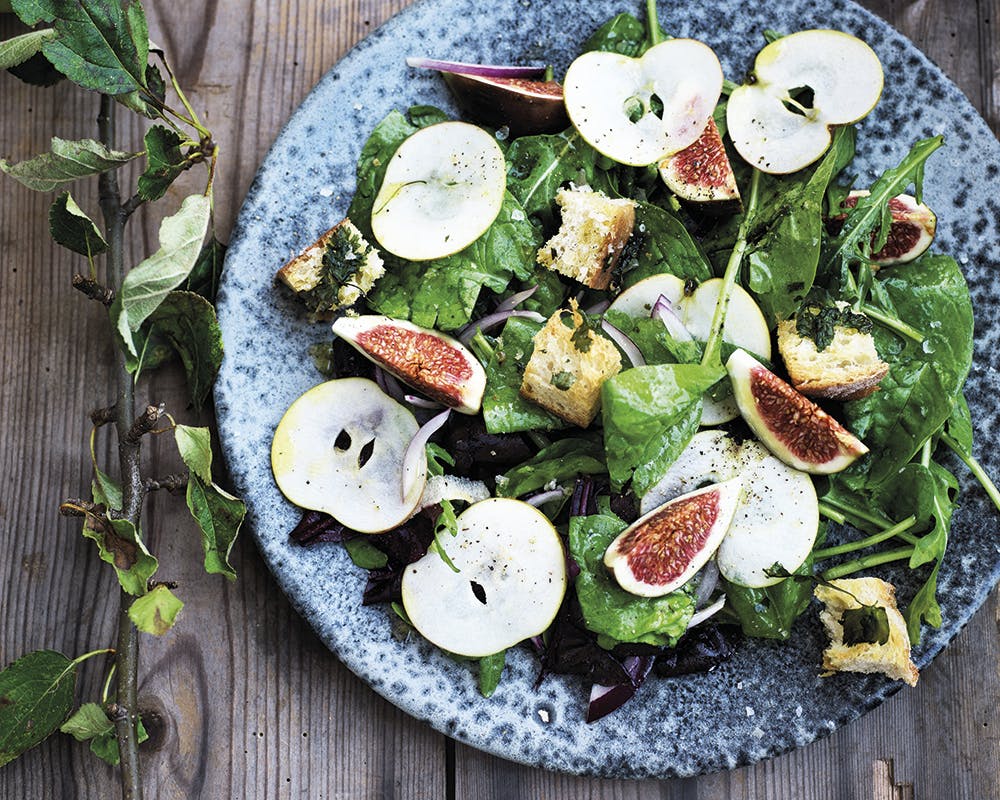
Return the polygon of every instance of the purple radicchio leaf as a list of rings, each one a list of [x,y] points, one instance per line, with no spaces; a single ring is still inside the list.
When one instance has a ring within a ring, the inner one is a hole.
[[[309,546],[324,542],[342,542],[358,533],[343,525],[330,515],[323,512],[308,510],[303,515],[299,523],[289,534],[290,539],[296,543],[305,546]]]
[[[688,631],[673,648],[665,648],[656,659],[655,666],[656,675],[660,677],[670,677],[703,672],[707,672],[730,657],[744,638],[739,626],[727,625],[719,626],[699,626]]]
[[[628,681],[611,686],[596,684],[592,687],[588,708],[586,722],[591,723],[596,721],[618,709],[635,695],[652,668],[654,660],[653,656],[630,656],[624,660],[623,665],[628,676]]]

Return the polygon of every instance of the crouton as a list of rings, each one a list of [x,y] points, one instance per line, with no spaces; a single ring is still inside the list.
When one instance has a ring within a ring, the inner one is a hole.
[[[607,289],[612,279],[613,271],[633,230],[635,219],[635,202],[628,199],[612,199],[583,185],[561,190],[555,195],[563,216],[560,229],[537,253],[537,263],[595,289]]]
[[[619,372],[622,366],[619,352],[612,342],[591,328],[573,302],[571,310],[561,309],[555,312],[534,338],[534,350],[526,366],[520,390],[521,395],[571,423],[586,429],[600,410],[601,387],[606,380]]]
[[[350,220],[345,218],[279,270],[276,277],[293,291],[309,310],[314,321],[332,318],[334,312],[351,306],[371,289],[374,284],[384,273],[383,262],[377,251],[369,244]]]
[[[794,318],[779,322],[777,329],[778,347],[793,385],[806,396],[844,401],[858,399],[872,394],[888,372],[890,366],[878,356],[870,330],[870,322],[861,329],[852,326],[850,322],[868,321],[863,316],[851,314],[846,303],[838,303],[836,308],[808,305]],[[816,319],[825,314],[825,333],[811,337],[798,334],[798,321],[801,314],[811,314]]]
[[[839,579],[831,582],[837,589],[822,585],[816,587],[814,594],[826,606],[820,613],[820,617],[830,636],[831,644],[823,653],[823,668],[829,670],[868,673],[881,672],[894,679],[901,680],[912,686],[916,685],[919,673],[910,656],[910,643],[905,621],[896,604],[894,586],[875,577],[853,579]],[[879,606],[885,609],[889,628],[889,638],[885,644],[865,643],[846,645],[844,639],[843,615],[846,610],[860,608],[862,604]]]

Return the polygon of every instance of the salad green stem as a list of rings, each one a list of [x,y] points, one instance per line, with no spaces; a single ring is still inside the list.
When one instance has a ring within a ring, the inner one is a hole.
[[[914,526],[916,522],[916,517],[911,515],[894,526],[883,531],[863,539],[836,546],[813,551],[814,559],[819,560],[856,551],[878,544],[899,534]]]
[[[820,575],[824,580],[831,580],[847,576],[868,568],[896,561],[909,559],[915,548],[908,546],[865,556],[826,570]]]
[[[942,432],[940,438],[966,465],[980,483],[995,506],[1000,510],[1000,491],[976,459],[969,453],[952,437],[946,433]]]
[[[530,430],[525,432],[526,435],[539,450],[543,449],[551,445],[551,440],[543,434],[534,430]]]
[[[663,39],[658,19],[658,12],[656,0],[646,0],[647,24],[650,46],[654,46],[660,43]]]
[[[469,342],[470,349],[484,366],[490,362],[494,354],[494,349],[482,331],[477,329],[476,333]]]
[[[861,311],[867,316],[877,321],[886,327],[918,343],[922,343],[925,339],[925,334],[897,318],[889,316],[870,304],[861,304]]]
[[[742,260],[747,248],[747,240],[750,224],[755,215],[759,197],[760,171],[753,169],[749,196],[733,250],[728,261],[723,278],[723,283],[714,313],[709,337],[707,341],[701,362],[704,367],[719,362],[722,343],[723,329],[730,299],[740,271]]]
[[[847,517],[838,510],[828,505],[824,502],[820,502],[818,505],[819,511],[822,515],[832,521],[842,525],[848,523]]]
[[[843,518],[843,522],[862,529],[866,527],[874,527],[878,533],[897,526],[897,524],[888,518],[858,508],[852,507],[834,498],[827,497],[820,504],[820,512],[837,523],[842,521],[834,518],[833,514],[840,514]],[[898,538],[913,546],[919,538],[909,533],[904,529],[893,534]]]

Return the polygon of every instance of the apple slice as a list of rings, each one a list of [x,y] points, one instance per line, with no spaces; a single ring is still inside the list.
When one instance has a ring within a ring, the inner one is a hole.
[[[660,297],[665,298],[684,327],[694,339],[703,342],[708,339],[722,282],[720,278],[712,278],[693,288],[682,279],[669,274],[660,274],[644,279],[621,293],[608,308],[635,317],[649,317]],[[732,293],[723,333],[724,341],[755,353],[766,359],[771,360],[771,336],[763,314],[751,296],[737,284]],[[735,401],[731,396],[720,400],[714,400],[706,394],[703,400],[702,425],[716,425],[735,419],[739,413]]]
[[[882,92],[884,76],[878,57],[866,43],[848,34],[832,30],[807,30],[783,37],[764,47],[757,56],[749,83],[733,90],[727,106],[728,131],[739,154],[751,165],[767,173],[786,174],[804,168],[822,156],[832,142],[830,126],[853,123],[865,117],[876,104]]]
[[[706,44],[690,39],[671,39],[652,47],[639,59],[615,53],[596,51],[585,53],[572,62],[565,76],[563,93],[568,115],[580,135],[598,151],[620,163],[635,166],[652,164],[691,145],[702,135],[721,94],[723,75],[717,56]]]
[[[477,239],[490,227],[501,209],[506,188],[506,167],[503,153],[493,136],[476,126],[461,122],[443,122],[423,128],[404,140],[391,159],[373,206],[371,223],[374,236],[384,249],[402,258],[418,261],[440,258],[460,251]]]
[[[289,501],[303,508],[326,512],[351,529],[367,533],[377,533],[392,529],[408,518],[416,510],[426,483],[426,458],[419,462],[416,473],[408,477],[409,491],[404,497],[404,455],[419,426],[411,412],[383,393],[373,381],[361,378],[346,378],[323,383],[309,390],[292,403],[275,430],[271,453],[272,470],[279,488]]]
[[[458,533],[454,538],[444,537],[447,554],[459,571],[453,571],[433,548],[404,571],[401,589],[403,606],[414,628],[432,643],[454,654],[476,658],[497,653],[547,629],[556,615],[567,589],[567,573],[562,541],[546,515],[525,502],[504,498],[491,498],[471,505],[457,517]]]

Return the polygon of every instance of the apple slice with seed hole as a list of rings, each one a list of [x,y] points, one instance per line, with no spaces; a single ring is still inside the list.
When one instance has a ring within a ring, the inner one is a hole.
[[[639,59],[615,53],[594,51],[582,54],[570,66],[565,76],[563,92],[568,115],[580,135],[599,152],[620,163],[635,166],[652,164],[691,145],[701,136],[721,94],[723,75],[717,56],[706,44],[690,39],[672,39],[652,47]]]
[[[835,30],[806,30],[778,39],[762,49],[756,59],[750,83],[733,90],[727,106],[727,126],[736,150],[751,165],[767,173],[786,174],[804,168],[822,156],[832,142],[830,126],[853,123],[865,117],[876,104],[882,92],[884,76],[878,57],[868,45],[856,37]]]
[[[371,222],[373,234],[381,246],[390,253],[412,261],[430,260],[457,253],[476,240],[490,227],[501,209],[506,188],[506,168],[504,156],[493,136],[476,126],[461,122],[442,122],[419,130],[403,141],[390,160],[381,186],[374,202]]]
[[[457,517],[458,535],[444,538],[445,551],[459,572],[452,571],[433,546],[425,556],[405,569],[401,589],[403,606],[414,628],[430,642],[452,653],[475,658],[497,653],[549,628],[562,602],[568,582],[562,541],[546,515],[523,501],[504,498],[490,498],[471,505]]]
[[[708,339],[722,282],[720,278],[712,278],[698,285],[669,274],[659,274],[642,280],[622,292],[608,308],[635,317],[649,317],[660,296],[665,298],[684,327],[694,339],[703,342]],[[724,328],[724,341],[755,353],[769,361],[771,357],[771,336],[763,314],[751,296],[737,284],[732,294]],[[716,425],[735,419],[739,413],[734,399],[730,396],[716,401],[706,394],[703,399],[702,425]]]
[[[271,458],[272,470],[279,488],[288,500],[303,508],[326,512],[351,529],[366,533],[377,533],[392,529],[408,518],[417,509],[426,481],[426,458],[420,460],[413,475],[407,477],[410,490],[404,498],[404,455],[419,426],[411,412],[383,393],[373,381],[361,378],[346,378],[323,383],[309,390],[292,403],[277,426],[272,443]]]

